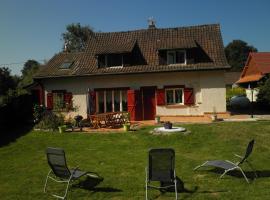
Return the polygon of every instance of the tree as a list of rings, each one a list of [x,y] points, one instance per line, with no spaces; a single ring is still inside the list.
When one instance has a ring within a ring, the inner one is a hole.
[[[21,87],[31,84],[33,81],[33,77],[35,73],[39,70],[40,64],[40,63],[34,60],[29,60],[27,61],[26,61],[22,70],[21,69],[22,75],[21,80],[19,84],[20,88]]]
[[[16,95],[16,88],[17,84],[14,78],[11,76],[10,71],[8,68],[2,67],[4,68],[0,68],[0,108],[6,105],[12,97]]]
[[[242,71],[246,61],[249,54],[249,52],[257,52],[257,50],[256,48],[252,46],[247,44],[245,41],[239,40],[234,40],[228,44],[225,48],[225,52],[229,65],[232,66],[231,71]]]
[[[261,81],[259,84],[259,92],[257,96],[257,102],[264,104],[266,104],[270,105],[270,78],[268,77],[266,81]]]
[[[4,68],[0,68],[0,96],[6,95],[10,89],[12,90],[16,88],[16,83],[12,76],[11,77],[10,70],[8,68],[2,67]]]
[[[64,41],[63,51],[64,50],[70,52],[77,52],[84,51],[86,47],[86,43],[90,36],[94,33],[92,28],[89,26],[81,26],[80,23],[76,23],[76,24],[73,23],[66,26],[66,32],[64,33],[62,33],[62,38]]]

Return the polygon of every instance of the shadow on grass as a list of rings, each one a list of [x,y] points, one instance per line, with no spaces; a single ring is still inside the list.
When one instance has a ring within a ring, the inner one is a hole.
[[[79,188],[95,192],[104,192],[108,193],[117,192],[122,192],[122,190],[116,188],[108,187],[95,187],[98,186],[103,180],[103,178],[95,178],[87,177],[85,180],[81,181],[77,184],[74,184],[73,187]]]
[[[19,138],[25,135],[31,131],[33,127],[33,124],[17,123],[16,124],[12,124],[8,125],[6,124],[3,126],[1,126],[0,135],[0,147],[2,147],[11,143],[12,142],[16,141]]]
[[[260,178],[270,177],[270,170],[257,170],[255,171],[258,177],[257,178]],[[244,178],[242,173],[238,170],[236,170],[228,172],[225,176],[227,175],[232,176],[238,178]],[[248,179],[254,180],[256,177],[253,171],[244,171],[244,172]],[[207,171],[212,172],[222,175],[221,174],[225,173],[224,172],[224,170],[217,168],[215,168]]]

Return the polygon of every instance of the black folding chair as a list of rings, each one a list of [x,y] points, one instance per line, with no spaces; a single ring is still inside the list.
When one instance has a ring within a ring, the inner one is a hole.
[[[78,169],[78,167],[74,169],[69,169],[67,166],[64,150],[60,148],[56,148],[48,147],[46,150],[47,160],[49,165],[51,169],[47,175],[44,187],[44,192],[48,191],[47,190],[47,187],[48,179],[50,179],[56,182],[61,183],[67,183],[64,196],[56,195],[57,194],[53,194],[51,195],[57,198],[64,199],[65,199],[67,195],[70,183],[84,176],[88,176],[94,178],[100,179],[104,179],[97,174],[98,173],[92,172],[85,172]]]
[[[196,170],[200,168],[200,167],[207,166],[211,166],[221,168],[225,170],[223,174],[219,177],[221,178],[228,172],[236,169],[240,170],[248,184],[249,182],[244,172],[240,166],[242,164],[246,162],[250,168],[251,168],[255,175],[256,178],[257,176],[257,175],[251,164],[252,163],[249,163],[247,159],[250,155],[252,152],[255,140],[254,139],[250,141],[246,149],[246,152],[244,156],[239,156],[241,155],[233,154],[237,157],[240,158],[239,162],[237,162],[235,163],[228,160],[217,160],[207,161],[203,163],[203,164],[196,167],[193,169]]]
[[[146,200],[148,200],[148,188],[152,188],[161,190],[162,189],[167,189],[173,187],[175,188],[175,197],[177,200],[177,183],[175,169],[175,153],[174,149],[168,148],[161,148],[157,149],[150,149],[149,152],[148,167],[145,168],[146,174],[145,184],[146,194]],[[152,185],[150,185],[151,181],[159,181],[160,183],[160,187]],[[166,183],[164,187],[163,183]]]

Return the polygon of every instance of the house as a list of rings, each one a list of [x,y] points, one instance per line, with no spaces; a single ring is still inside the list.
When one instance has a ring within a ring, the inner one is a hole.
[[[147,29],[119,32],[95,33],[89,40],[85,52],[74,53],[61,52],[53,57],[38,73],[35,77],[35,81],[40,85],[42,96],[48,109],[64,110],[71,107],[76,108],[71,114],[79,114],[86,118],[88,114],[122,111],[130,111],[132,120],[151,120],[157,115],[162,117],[177,116],[203,116],[214,111],[221,114],[226,113],[225,86],[224,74],[226,69],[230,68],[226,60],[220,28],[218,24],[171,28],[157,28],[152,24]]]
[[[226,71],[225,76],[225,82],[226,88],[232,88],[237,87],[237,86],[236,82],[238,81],[241,74],[241,72],[237,71]]]
[[[259,81],[265,79],[270,72],[270,52],[260,52],[254,53],[256,52],[251,52],[248,57],[244,68],[239,79],[236,83],[242,87],[246,88],[247,97],[252,101],[256,101],[257,96],[258,92],[257,86]],[[252,89],[256,88],[255,89],[255,90]]]

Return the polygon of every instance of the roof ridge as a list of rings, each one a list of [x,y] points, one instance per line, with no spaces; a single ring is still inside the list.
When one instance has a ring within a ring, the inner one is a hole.
[[[112,34],[115,33],[127,33],[134,32],[151,31],[156,31],[169,30],[173,30],[178,29],[176,30],[183,29],[191,29],[195,28],[210,27],[220,27],[220,24],[218,23],[214,23],[212,24],[202,24],[198,25],[182,26],[173,27],[163,28],[157,28],[151,29],[147,28],[143,29],[139,29],[124,31],[120,31],[104,32],[95,32],[95,35]]]

